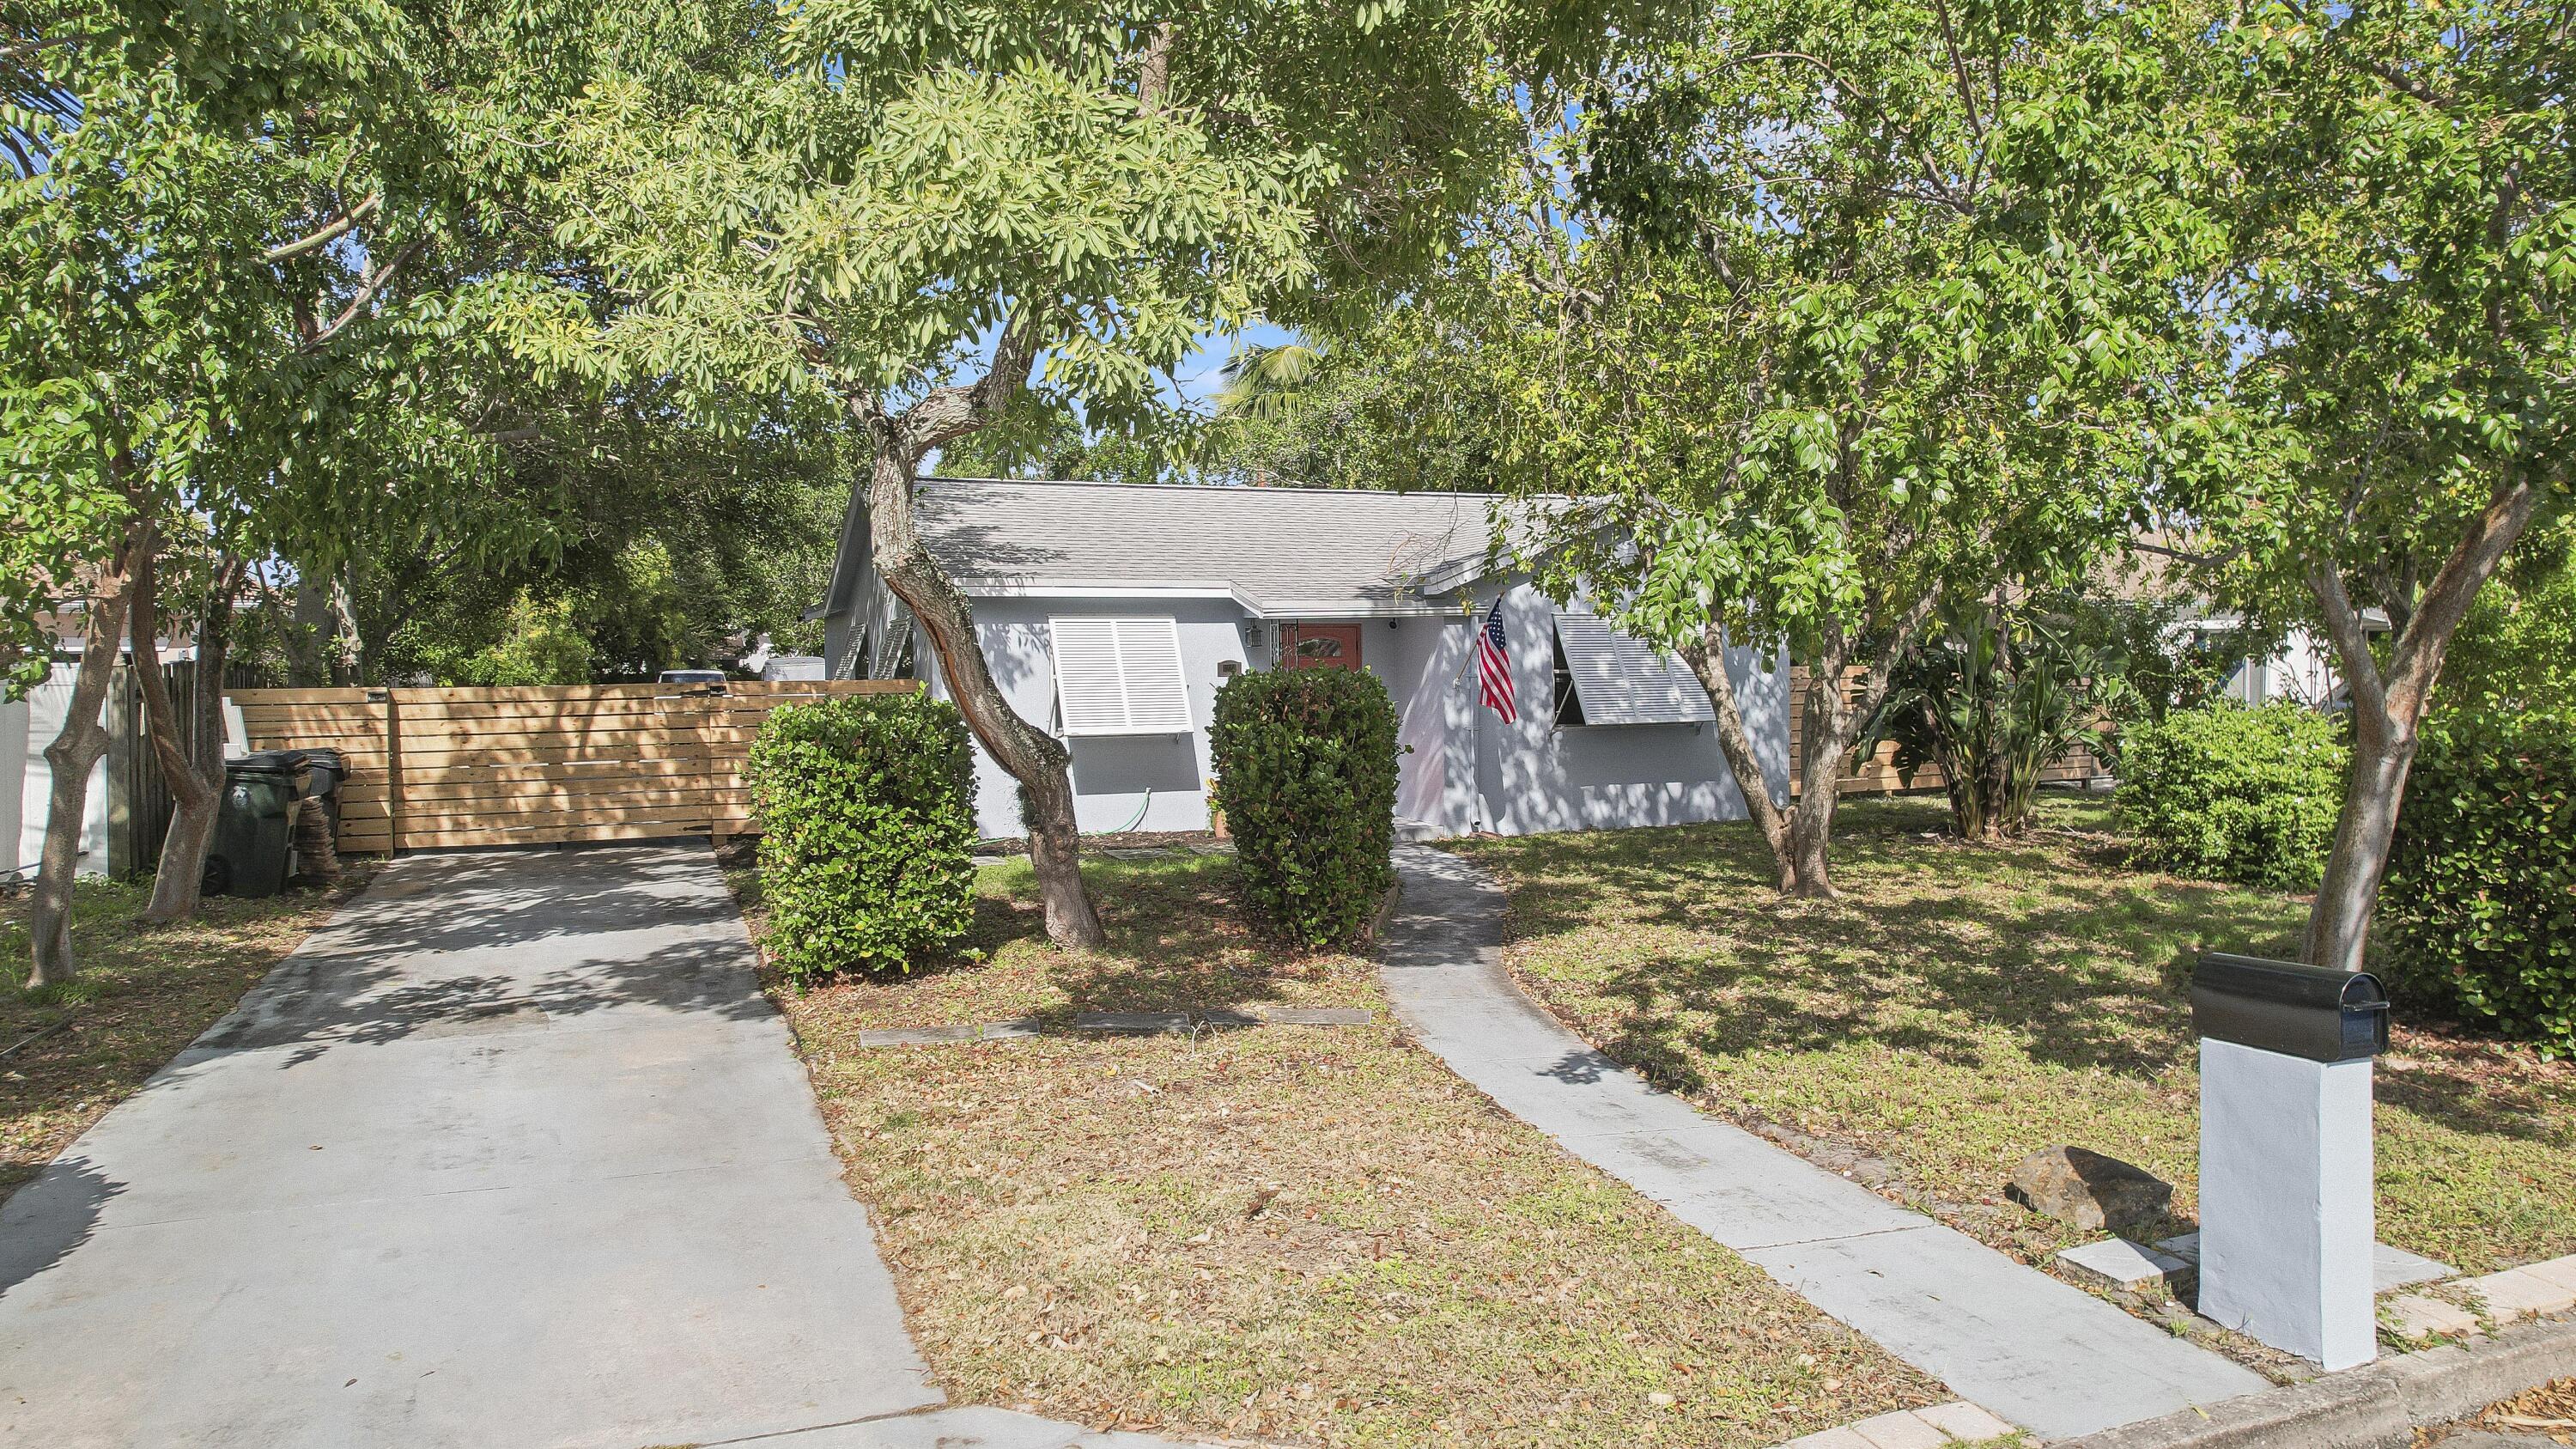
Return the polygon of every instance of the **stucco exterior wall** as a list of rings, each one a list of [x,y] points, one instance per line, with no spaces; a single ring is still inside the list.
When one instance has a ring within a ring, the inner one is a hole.
[[[1194,729],[1187,735],[1081,737],[1069,740],[1079,827],[1086,832],[1204,830],[1211,824],[1204,787],[1213,772],[1206,735],[1222,662],[1248,663],[1240,606],[1223,601],[982,599],[975,604],[977,627],[989,666],[1011,706],[1024,718],[1051,729],[1056,721],[1048,622],[1049,617],[1167,616],[1175,618]],[[978,746],[976,750],[978,825],[988,838],[1022,835],[1016,782]],[[935,695],[950,697],[927,650],[916,652]]]
[[[1552,602],[1524,582],[1509,589],[1503,615],[1520,718],[1510,725],[1478,703],[1479,685],[1472,673],[1457,672],[1449,689],[1471,714],[1477,743],[1472,828],[1510,835],[1557,830],[1663,825],[1746,818],[1747,811],[1711,724],[1553,727],[1551,717],[1554,642]],[[1788,672],[1784,661],[1741,648],[1729,650],[1728,669],[1747,728],[1775,799],[1786,799],[1788,777]],[[1473,644],[1463,621],[1455,627],[1462,649]]]
[[[1462,607],[1441,615],[1360,620],[1362,664],[1387,686],[1399,710],[1402,756],[1396,815],[1444,836],[1482,829],[1507,834],[1737,819],[1746,812],[1711,725],[1551,726],[1553,607],[1540,592],[1519,583],[1508,593],[1504,612],[1522,717],[1508,727],[1482,705],[1470,660],[1474,629]],[[978,629],[989,665],[1012,708],[1044,728],[1056,724],[1049,616],[1170,616],[1176,621],[1194,729],[1187,734],[1071,739],[1078,822],[1086,832],[1202,830],[1211,822],[1204,787],[1214,773],[1206,736],[1223,663],[1259,670],[1273,666],[1279,627],[1226,600],[985,598],[975,601]],[[1739,648],[1728,656],[1739,702],[1775,798],[1785,798],[1788,774],[1786,663]],[[988,837],[1021,835],[1016,782],[977,747],[977,824]],[[920,649],[915,658],[934,695],[949,697],[932,655]],[[834,644],[834,674],[846,675],[845,650]],[[836,615],[834,627],[860,632]]]

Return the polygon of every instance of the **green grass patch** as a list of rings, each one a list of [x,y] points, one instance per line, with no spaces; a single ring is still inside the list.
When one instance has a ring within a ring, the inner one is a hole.
[[[2033,837],[1997,848],[1947,841],[1937,800],[1850,802],[1838,815],[1834,852],[1839,901],[1782,900],[1758,835],[1743,823],[1465,842],[1458,847],[1507,883],[1509,963],[1522,982],[1593,1043],[1720,1116],[1793,1128],[1893,1168],[1888,1186],[1912,1204],[2033,1262],[2087,1236],[2007,1203],[2002,1190],[2012,1167],[2031,1150],[2066,1142],[2129,1159],[2176,1184],[2177,1228],[2195,1211],[2198,1080],[2187,998],[2193,959],[2205,948],[2277,957],[2294,953],[2306,903],[2292,896],[2130,870],[2100,805],[2050,800]],[[2378,1224],[2382,1239],[2477,1273],[2576,1249],[2576,1067],[2438,1024],[2401,1024],[2378,1076]]]

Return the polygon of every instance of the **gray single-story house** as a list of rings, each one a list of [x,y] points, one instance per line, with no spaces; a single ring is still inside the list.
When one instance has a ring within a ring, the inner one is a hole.
[[[970,598],[988,663],[1014,709],[1068,743],[1083,830],[1192,831],[1209,827],[1209,726],[1216,688],[1237,671],[1288,667],[1364,668],[1386,684],[1402,717],[1398,822],[1413,836],[1657,825],[1743,817],[1746,809],[1719,746],[1706,693],[1682,663],[1612,630],[1583,608],[1562,608],[1488,556],[1500,500],[1488,495],[934,478],[922,481],[915,508],[923,541]],[[944,694],[934,658],[871,566],[864,494],[851,503],[824,612],[831,677],[919,677]],[[1789,774],[1787,661],[1737,648],[1727,664],[1774,798],[1784,798]],[[1518,712],[1512,724],[1482,704],[1473,656],[1474,629],[1499,592]],[[979,826],[988,837],[1022,835],[1014,781],[978,749]]]

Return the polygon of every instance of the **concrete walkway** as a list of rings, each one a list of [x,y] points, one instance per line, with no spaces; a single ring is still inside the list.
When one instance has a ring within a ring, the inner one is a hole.
[[[1592,1050],[1519,991],[1499,964],[1503,891],[1463,860],[1421,847],[1399,847],[1402,900],[1385,942],[1383,975],[1396,1009],[1428,1047],[1505,1109],[1541,1128],[1575,1154],[1628,1183],[1835,1317],[1976,1403],[2048,1439],[2071,1437],[2267,1389],[2262,1378],[1728,1124],[1706,1117]]]
[[[0,1443],[66,1448],[193,1445],[328,1449],[716,1444],[757,1437],[786,1449],[907,1449],[935,1444],[1041,1449],[1145,1442],[988,1409],[944,1410],[904,1325],[865,1211],[848,1193],[784,1026],[754,987],[750,944],[707,849],[702,845],[404,858],[210,1031],[0,1209]]]

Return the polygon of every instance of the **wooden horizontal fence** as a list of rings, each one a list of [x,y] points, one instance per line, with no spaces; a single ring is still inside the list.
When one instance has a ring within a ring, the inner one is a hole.
[[[1917,770],[1909,787],[1893,763],[1898,748],[1893,741],[1883,741],[1867,760],[1860,759],[1857,749],[1845,755],[1837,785],[1838,792],[1875,791],[1884,793],[1944,790],[1947,778],[1939,767],[1928,764]],[[1811,676],[1805,666],[1793,666],[1791,673],[1789,749],[1793,794],[1803,788],[1803,717]],[[2106,772],[2091,750],[2079,746],[2060,762],[2041,773],[2042,783],[2085,782]],[[1866,680],[1867,668],[1854,666],[1845,670],[1845,701],[1856,706]]]
[[[770,711],[782,705],[849,695],[911,692],[912,681],[733,682],[723,686],[664,684],[458,688],[233,690],[252,749],[338,749],[352,769],[341,790],[340,850],[377,853],[431,847],[559,843],[700,834],[719,839],[752,828],[745,768],[750,744]]]

